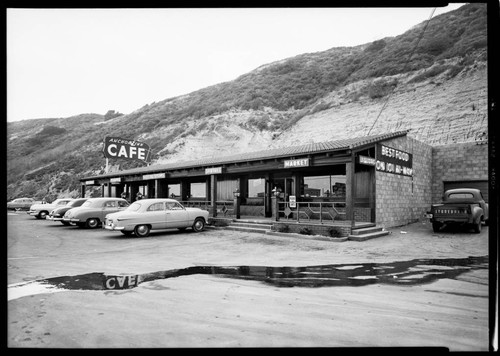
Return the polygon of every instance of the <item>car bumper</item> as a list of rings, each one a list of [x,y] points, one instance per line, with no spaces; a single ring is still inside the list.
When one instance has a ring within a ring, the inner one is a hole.
[[[80,222],[80,219],[74,218],[68,218],[64,217],[63,216],[62,221],[70,223],[75,224]]]
[[[123,226],[116,226],[115,224],[111,223],[107,223],[102,225],[103,229],[109,230],[112,231],[121,231],[125,229],[125,227]]]
[[[61,221],[64,219],[61,217],[47,216],[47,219],[53,221]]]

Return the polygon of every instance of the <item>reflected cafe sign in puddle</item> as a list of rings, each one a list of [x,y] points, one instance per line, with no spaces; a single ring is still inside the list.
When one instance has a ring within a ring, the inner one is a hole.
[[[478,269],[488,269],[488,256],[475,257],[442,259],[418,259],[385,263],[338,264],[298,267],[242,266],[198,266],[134,275],[110,275],[102,273],[94,273],[72,276],[65,276],[45,279],[8,287],[19,288],[35,283],[39,286],[60,290],[116,290],[133,288],[144,282],[190,275],[202,274],[228,278],[253,280],[280,287],[316,287],[339,286],[363,286],[377,283],[403,285],[415,285],[429,283],[444,278],[452,279],[463,273]]]

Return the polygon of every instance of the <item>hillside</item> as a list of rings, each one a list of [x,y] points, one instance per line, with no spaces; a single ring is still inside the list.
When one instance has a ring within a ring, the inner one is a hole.
[[[190,94],[145,105],[131,113],[124,115],[110,111],[104,115],[84,114],[67,118],[50,118],[7,123],[7,197],[32,196],[36,197],[75,196],[79,193],[79,179],[84,176],[103,173],[105,161],[101,151],[104,136],[117,136],[147,142],[155,154],[154,164],[280,147],[409,129],[411,136],[432,145],[487,140],[486,5],[471,4],[432,19],[420,39],[425,23],[418,24],[400,36],[381,39],[361,46],[336,48],[321,52],[303,54],[262,66],[231,81],[204,88]],[[116,160],[114,169],[125,169],[143,165],[142,163]]]

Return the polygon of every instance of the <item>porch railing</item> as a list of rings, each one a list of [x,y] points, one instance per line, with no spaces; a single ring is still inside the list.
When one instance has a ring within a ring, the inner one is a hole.
[[[318,220],[321,224],[325,219],[333,222],[336,220],[345,220],[346,214],[345,210],[346,204],[345,202],[296,202],[296,207],[290,207],[290,202],[277,202],[277,208],[278,212],[276,217],[278,221],[282,215],[287,221],[292,220],[299,222],[302,220],[312,221],[310,220]]]
[[[230,200],[231,201],[216,201],[217,215],[221,214],[225,217],[226,216],[230,216],[234,215],[234,201]],[[204,210],[211,212],[213,211],[213,207],[211,201],[193,200],[187,201],[179,201],[183,206],[188,207],[197,207]]]

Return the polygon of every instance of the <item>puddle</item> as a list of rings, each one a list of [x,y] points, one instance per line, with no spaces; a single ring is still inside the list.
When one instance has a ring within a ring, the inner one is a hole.
[[[400,261],[389,263],[336,264],[300,267],[239,266],[198,266],[141,274],[133,274],[114,275],[99,273],[91,273],[82,275],[57,277],[9,286],[9,288],[20,288],[28,286],[32,289],[35,284],[56,290],[114,290],[134,288],[141,283],[162,279],[174,278],[183,276],[201,274],[217,276],[223,278],[229,278],[253,280],[280,287],[312,287],[335,286],[363,286],[376,283],[402,285],[415,285],[429,283],[442,278],[454,278],[463,273],[477,269],[488,269],[488,256],[445,259],[418,259],[407,261]],[[42,292],[45,288],[39,288]]]

